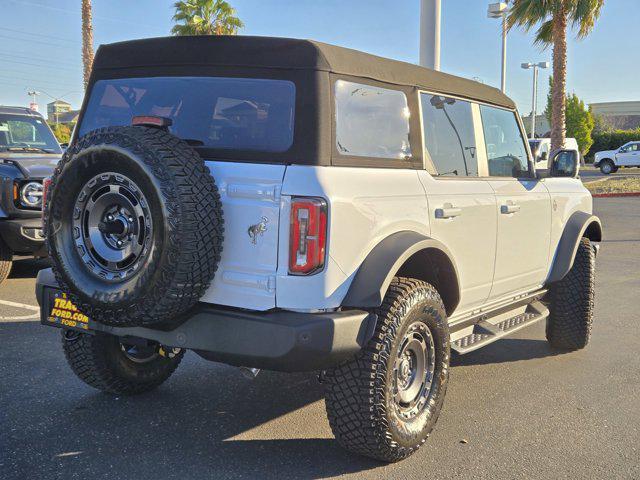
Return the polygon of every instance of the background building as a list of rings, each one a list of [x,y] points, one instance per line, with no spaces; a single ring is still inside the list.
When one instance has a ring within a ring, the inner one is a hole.
[[[54,122],[58,121],[59,115],[67,112],[71,111],[71,104],[62,100],[55,100],[47,105],[47,118],[49,122]]]
[[[629,130],[639,128],[640,126],[640,101],[624,101],[622,102],[603,102],[590,104],[591,109],[593,114],[598,115],[602,118],[605,124],[615,129]]]
[[[535,131],[536,137],[544,137],[549,135],[550,129],[550,125],[545,115],[541,114],[536,116]],[[530,136],[531,128],[531,114],[526,116],[522,116],[522,120],[526,131],[528,136]]]
[[[72,110],[71,104],[62,100],[56,100],[48,104],[47,105],[47,119],[49,123],[76,123],[79,112],[78,110]]]

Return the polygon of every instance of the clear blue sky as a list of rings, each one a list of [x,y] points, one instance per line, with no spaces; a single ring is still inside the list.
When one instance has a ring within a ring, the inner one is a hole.
[[[80,0],[0,0],[0,104],[28,105],[27,89],[32,88],[45,92],[39,99],[40,109],[54,97],[62,97],[77,108],[82,98]],[[229,0],[245,23],[242,34],[310,38],[410,62],[418,62],[419,0]],[[607,0],[600,20],[591,36],[581,42],[570,40],[568,90],[575,92],[587,102],[640,100],[640,2],[636,0]],[[500,71],[500,22],[486,17],[487,0],[443,0],[442,70],[469,78],[476,77],[488,84],[498,86]],[[129,39],[167,35],[172,25],[172,0],[93,0],[95,45]],[[507,92],[517,103],[522,113],[530,113],[532,73],[519,68],[521,62],[551,60],[551,53],[532,46],[532,35],[514,31],[509,34]],[[547,87],[548,70],[541,73],[539,110],[543,108]]]

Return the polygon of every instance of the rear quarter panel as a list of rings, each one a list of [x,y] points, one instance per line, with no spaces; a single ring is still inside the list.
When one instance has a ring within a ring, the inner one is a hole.
[[[276,284],[276,303],[279,308],[301,310],[312,310],[336,308],[340,305],[359,267],[371,250],[383,239],[393,233],[404,230],[410,230],[426,235],[430,234],[427,199],[416,170],[371,168],[288,166],[283,183],[279,243],[279,263]],[[329,230],[325,270],[312,276],[288,276],[290,198],[297,195],[323,197],[329,205]]]

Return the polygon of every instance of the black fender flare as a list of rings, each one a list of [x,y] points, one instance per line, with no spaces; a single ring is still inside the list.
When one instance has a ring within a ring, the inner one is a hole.
[[[600,220],[597,216],[584,212],[574,212],[569,218],[566,224],[555,253],[552,267],[549,275],[547,279],[547,283],[553,283],[562,279],[569,271],[573,266],[579,243],[582,237],[586,237],[595,242],[600,242],[602,239],[602,225]]]
[[[446,256],[452,267],[455,276],[454,297],[451,309],[446,309],[453,311],[460,298],[460,288],[458,271],[452,255],[446,246],[439,241],[413,231],[400,231],[385,238],[372,249],[359,268],[342,303],[346,307],[371,308],[379,307],[393,278],[405,262],[416,253],[425,250],[433,249]]]

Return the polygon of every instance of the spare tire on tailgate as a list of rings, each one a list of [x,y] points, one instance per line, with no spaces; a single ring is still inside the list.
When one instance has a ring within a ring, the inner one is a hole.
[[[200,156],[191,146],[164,130],[143,126],[102,128],[83,136],[66,152],[53,177],[44,212],[45,230],[54,272],[61,287],[81,311],[94,320],[113,326],[169,325],[181,322],[180,316],[197,302],[209,286],[220,258],[223,236],[223,219],[219,194],[211,174]]]

